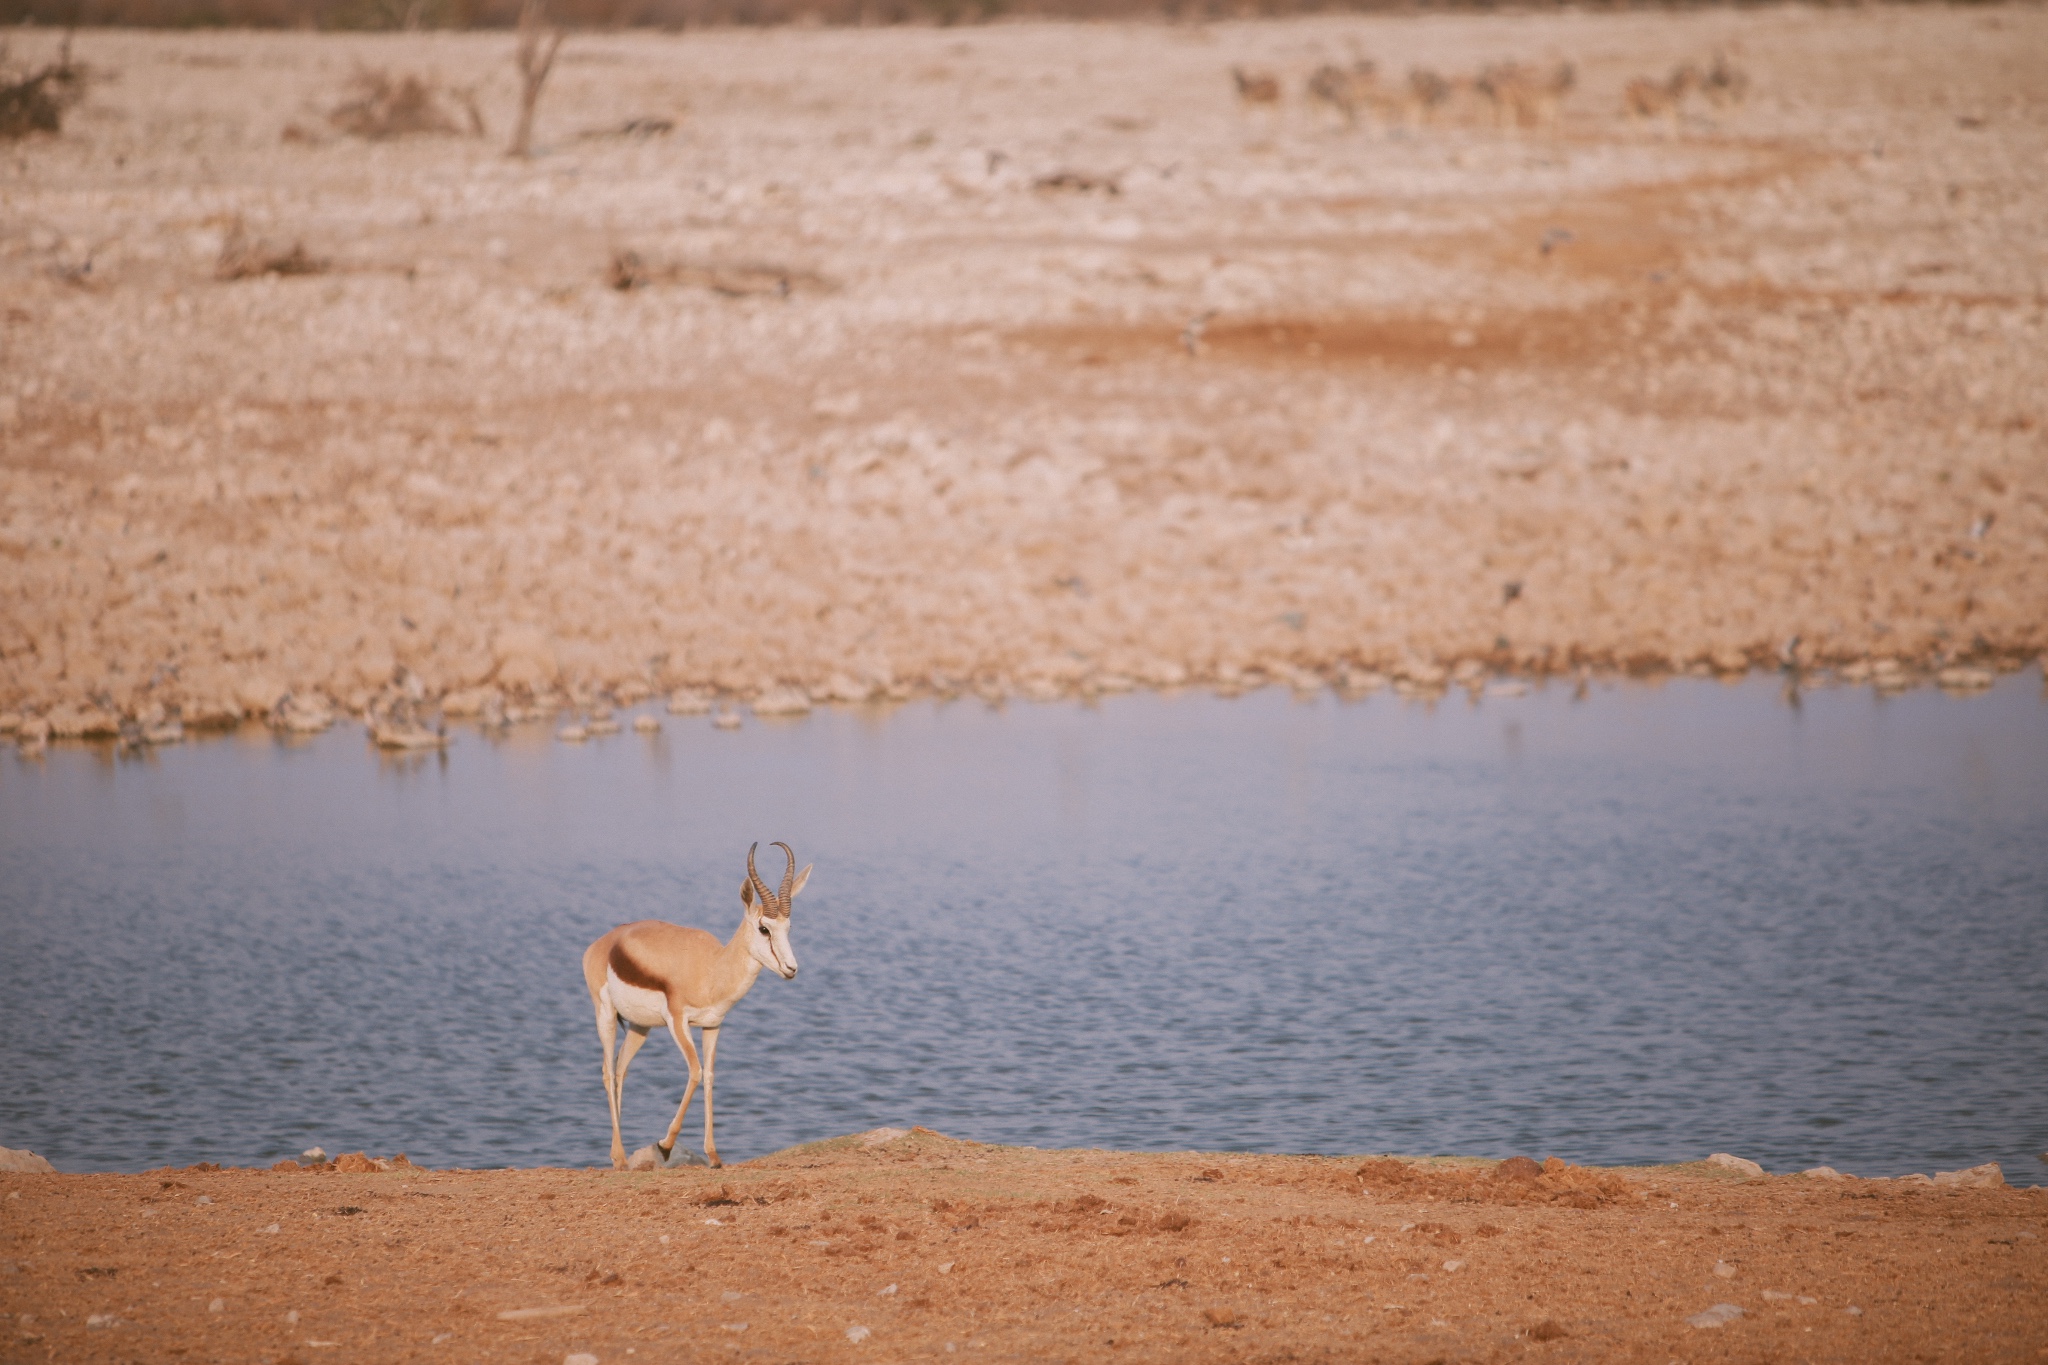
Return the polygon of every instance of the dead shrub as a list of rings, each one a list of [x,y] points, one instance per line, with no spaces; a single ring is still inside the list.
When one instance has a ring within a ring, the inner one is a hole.
[[[484,136],[485,127],[473,95],[468,91],[446,90],[414,74],[395,76],[382,69],[362,68],[349,79],[346,98],[326,115],[328,124],[341,134],[376,141],[414,135]],[[465,117],[459,120],[446,106],[449,100],[462,107]]]
[[[231,221],[215,266],[214,275],[217,280],[231,281],[268,275],[293,276],[321,274],[328,269],[328,262],[309,255],[302,242],[295,241],[287,249],[251,236],[241,218],[237,217]]]
[[[85,96],[86,68],[71,61],[69,35],[62,42],[58,60],[31,71],[15,69],[9,62],[5,43],[0,41],[0,138],[17,139],[38,132],[60,133],[63,114]]]
[[[628,248],[614,253],[605,273],[606,283],[615,290],[628,291],[664,284],[697,287],[728,297],[770,296],[786,298],[797,292],[827,292],[833,287],[830,281],[816,274],[769,263],[747,262],[724,264],[700,264],[652,261]]]

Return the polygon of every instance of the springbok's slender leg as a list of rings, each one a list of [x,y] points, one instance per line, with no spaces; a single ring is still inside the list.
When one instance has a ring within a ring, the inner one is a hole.
[[[715,1055],[719,1031],[716,1027],[703,1029],[705,1112],[705,1151],[709,1166],[715,1168],[722,1165],[716,1150],[713,1129],[713,1086],[715,1067]]]
[[[620,1094],[616,1083],[617,1073],[614,1057],[617,1029],[619,1020],[615,1011],[601,998],[596,1005],[596,1024],[603,1050],[603,1077],[610,1114],[612,1131],[611,1160],[615,1169],[625,1169],[626,1159],[620,1133]]]
[[[614,1071],[614,1086],[617,1093],[617,1106],[622,1118],[623,1112],[623,1090],[628,1068],[634,1057],[648,1039],[649,1028],[626,1022],[626,1036],[621,1045]]]
[[[685,1094],[660,1146],[664,1163],[669,1159],[683,1123],[685,1115],[700,1080],[700,1063],[698,1053],[688,1034],[688,1024],[678,1022],[673,1025],[671,1030],[688,1065],[689,1073]],[[716,1037],[714,1030],[707,1033],[707,1044]]]

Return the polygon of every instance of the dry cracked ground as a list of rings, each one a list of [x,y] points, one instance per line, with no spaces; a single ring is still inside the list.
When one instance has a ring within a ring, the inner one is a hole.
[[[1207,25],[1018,23],[982,28],[573,34],[541,102],[537,156],[503,155],[516,89],[507,34],[79,33],[90,84],[63,129],[0,150],[0,727],[64,734],[271,713],[287,691],[303,717],[469,688],[576,703],[683,687],[747,698],[777,687],[843,700],[959,690],[1047,697],[1138,685],[1441,681],[1446,673],[1791,668],[1974,686],[2048,648],[2048,13],[2037,5],[1333,18]],[[1576,73],[1560,104],[1490,104],[1471,81],[1500,62]],[[1350,119],[1304,94],[1318,67],[1376,64]],[[1734,78],[1631,112],[1628,83],[1716,65]],[[1417,68],[1445,77],[1451,97],[1430,109],[1405,94]],[[1231,69],[1276,79],[1277,101],[1241,99]],[[407,119],[444,129],[378,139],[347,131]]]
[[[299,1171],[166,1170],[142,1175],[0,1175],[0,1357],[10,1361],[565,1361],[1034,1361],[1281,1362],[1287,1361],[2012,1362],[2048,1357],[2048,1190],[1742,1174],[1709,1165],[1603,1171],[1519,1158],[1505,1162],[1053,1151],[983,1146],[920,1130],[878,1130],[715,1170],[392,1172]]]

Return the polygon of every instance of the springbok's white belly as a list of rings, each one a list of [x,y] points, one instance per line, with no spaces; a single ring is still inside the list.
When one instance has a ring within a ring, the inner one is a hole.
[[[625,984],[607,967],[605,993],[613,1010],[631,1024],[643,1028],[670,1026],[668,1003],[661,992]]]

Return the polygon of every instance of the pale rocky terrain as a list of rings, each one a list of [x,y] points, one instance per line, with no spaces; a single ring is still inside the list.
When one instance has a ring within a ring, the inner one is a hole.
[[[1282,1362],[1289,1361],[1964,1362],[2034,1361],[2048,1351],[2048,1188],[2008,1189],[1996,1168],[1890,1180],[1759,1173],[1751,1163],[1598,1170],[1562,1162],[1033,1150],[894,1129],[821,1142],[724,1168],[631,1172],[557,1169],[439,1172],[360,1155],[264,1172],[200,1167],[140,1174],[0,1174],[0,1357],[8,1360],[298,1362],[502,1360],[590,1365],[669,1360]]]
[[[1044,696],[1174,682],[1440,686],[1446,673],[1779,668],[1976,685],[2048,646],[2048,9],[2020,6],[1319,18],[1207,25],[1018,23],[979,28],[574,34],[543,96],[535,158],[503,155],[516,95],[508,34],[80,33],[74,47],[96,78],[62,132],[0,146],[0,728],[78,734],[132,715],[160,733],[251,712],[309,726],[407,691],[422,714],[453,690],[467,709],[667,691],[846,699],[960,690]],[[1469,89],[1428,117],[1402,97],[1367,101],[1354,124],[1303,97],[1313,70],[1367,58],[1397,95],[1412,67],[1468,79],[1492,62],[1573,63],[1575,88],[1513,127]],[[367,69],[432,81],[450,126],[467,129],[466,92],[488,130],[365,141],[327,120]],[[1626,110],[1626,85],[1721,56],[1747,88],[1644,117]],[[1279,78],[1277,104],[1241,101],[1231,68]],[[13,40],[23,61],[55,44],[32,31]]]

